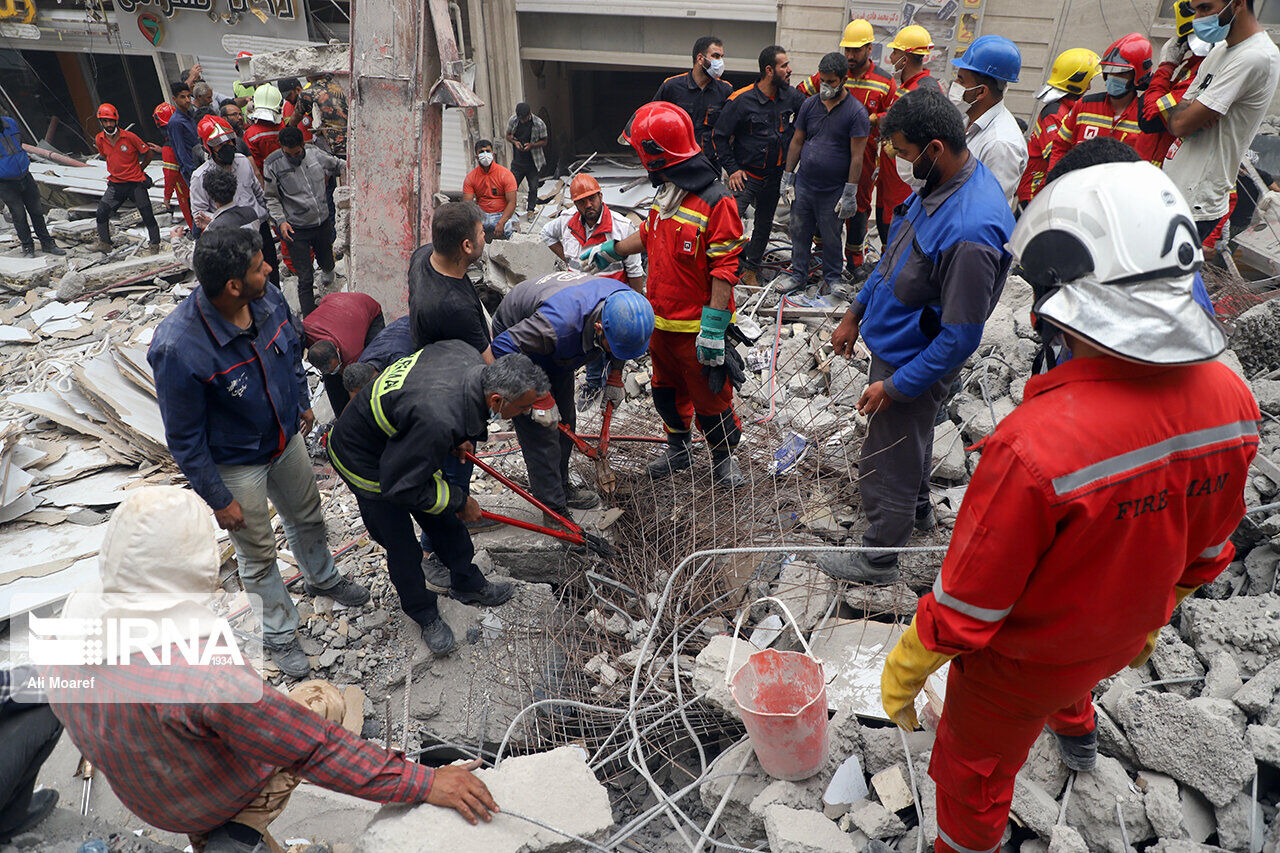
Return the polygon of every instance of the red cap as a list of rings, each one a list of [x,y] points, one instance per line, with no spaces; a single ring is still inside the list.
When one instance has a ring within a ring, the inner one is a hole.
[[[252,57],[254,55],[248,51],[241,51],[236,54],[236,60],[238,61],[241,59]]]

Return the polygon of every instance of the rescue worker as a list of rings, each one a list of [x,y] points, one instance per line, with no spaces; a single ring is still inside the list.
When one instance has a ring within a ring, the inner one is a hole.
[[[639,233],[620,241],[609,241],[589,248],[582,257],[598,269],[645,250],[649,258],[648,298],[654,308],[656,329],[650,342],[653,401],[668,436],[664,454],[650,463],[648,473],[658,480],[692,466],[691,426],[695,417],[711,449],[713,479],[717,484],[733,486],[746,482],[732,453],[742,434],[732,401],[737,352],[723,342],[734,311],[733,286],[738,279],[739,256],[746,241],[736,203],[708,159],[700,152],[688,114],[671,103],[653,102],[638,109],[621,135],[634,148],[658,192]]]
[[[848,71],[844,83],[845,88],[866,110],[871,127],[863,152],[861,172],[857,182],[857,210],[853,216],[845,220],[845,268],[856,284],[870,274],[872,267],[863,265],[865,246],[879,148],[878,121],[896,96],[897,86],[891,75],[878,68],[872,60],[875,36],[872,25],[864,19],[855,19],[845,27],[839,44],[848,62]],[[796,87],[806,97],[818,94],[821,87],[820,75],[816,73]]]
[[[623,403],[622,364],[646,353],[654,327],[654,310],[646,298],[615,278],[573,272],[555,272],[519,283],[506,295],[494,316],[490,354],[496,359],[521,351],[546,371],[550,381],[550,396],[553,401],[551,417],[520,416],[513,423],[526,465],[532,495],[563,516],[570,509],[589,509],[600,504],[597,493],[571,484],[567,473],[573,442],[556,427],[557,422],[576,430],[576,414],[573,377],[578,367],[607,355],[610,363],[604,397],[616,405]]]
[[[1166,50],[1171,42],[1176,45],[1176,39],[1169,39],[1161,56],[1161,60],[1144,95],[1139,124],[1143,132],[1159,134],[1158,140],[1152,147],[1154,165],[1163,166],[1164,161],[1173,157],[1181,143],[1178,137],[1168,132],[1166,121],[1169,112],[1181,102],[1212,46],[1192,34],[1186,40],[1185,54],[1174,61],[1165,61],[1166,55],[1172,56],[1174,52]]]
[[[549,392],[546,374],[520,353],[487,365],[475,349],[462,341],[444,339],[390,365],[350,401],[327,436],[326,449],[335,470],[352,491],[369,535],[386,549],[389,574],[405,613],[420,626],[423,639],[435,655],[446,655],[455,647],[454,633],[439,615],[436,593],[428,589],[422,569],[423,551],[413,528],[414,521],[430,538],[436,556],[450,571],[449,597],[472,606],[497,607],[514,596],[513,584],[488,582],[473,561],[474,547],[464,522],[481,519],[480,506],[468,492],[468,483],[448,480],[441,467],[486,439],[491,414],[508,419],[529,413],[535,400]]]
[[[1098,136],[1112,137],[1133,147],[1144,160],[1152,159],[1159,136],[1142,132],[1139,123],[1143,101],[1139,94],[1149,84],[1152,74],[1152,49],[1149,41],[1137,32],[1119,38],[1107,48],[1100,65],[1107,91],[1082,96],[1060,123],[1059,139],[1054,145],[1049,158],[1050,169],[1075,145]]]
[[[296,76],[279,79],[277,86],[283,96],[282,115],[286,125],[296,126],[302,131],[304,144],[310,144],[314,140],[313,123],[313,105],[309,98],[305,96],[302,82]]]
[[[718,117],[733,89],[732,85],[721,78],[725,69],[723,41],[714,36],[703,36],[696,40],[692,49],[693,66],[689,72],[666,78],[650,100],[674,103],[689,114],[694,124],[696,141],[715,167],[719,165],[714,156],[712,137]]]
[[[1022,206],[1031,201],[1044,184],[1048,168],[1049,157],[1054,143],[1057,139],[1060,122],[1089,87],[1093,78],[1100,72],[1098,55],[1087,48],[1072,48],[1060,54],[1055,60],[1047,81],[1036,93],[1037,102],[1044,104],[1039,109],[1027,141],[1028,161],[1018,188],[1018,199]]]
[[[144,170],[153,157],[150,147],[131,131],[120,128],[118,112],[112,104],[104,103],[98,108],[97,115],[102,130],[95,138],[96,150],[105,162],[108,172],[107,189],[97,207],[96,218],[98,241],[92,248],[99,252],[110,252],[113,248],[110,240],[109,219],[127,201],[132,201],[140,214],[149,236],[149,246],[143,250],[144,254],[158,254],[160,247],[160,233],[147,190],[147,177]]]
[[[1003,102],[1005,89],[1009,83],[1017,82],[1021,68],[1021,52],[1012,41],[1000,35],[984,35],[973,41],[962,55],[951,60],[957,75],[950,88],[949,97],[966,116],[968,121],[966,132],[968,149],[996,177],[1012,207],[1016,200],[1017,189],[1028,158],[1026,139],[1016,120]]]
[[[171,203],[171,199],[176,198],[188,228],[194,229],[195,226],[190,206],[190,192],[188,183],[181,173],[174,149],[169,142],[166,128],[175,112],[174,105],[164,101],[153,110],[153,120],[165,141],[160,151],[162,159],[164,182],[164,202],[167,208]]]
[[[234,62],[239,78],[233,85],[233,98],[237,105],[243,108],[248,102],[254,98],[256,87],[239,81],[251,78],[251,59],[253,54],[249,51],[243,50],[237,53]]]
[[[266,158],[280,147],[278,136],[280,130],[284,127],[282,112],[283,97],[276,85],[267,83],[256,88],[254,98],[254,108],[250,114],[251,121],[244,133],[244,140],[250,150],[255,169],[260,176]]]
[[[32,231],[40,242],[42,253],[63,257],[67,252],[59,247],[47,228],[39,189],[30,172],[30,157],[22,146],[22,132],[16,120],[0,111],[0,200],[8,210],[24,257],[35,257],[35,247]]]
[[[1047,722],[1067,767],[1088,771],[1096,763],[1097,727],[1090,693],[1099,680],[1145,661],[1176,605],[1219,574],[1235,555],[1230,538],[1244,512],[1242,492],[1258,443],[1258,408],[1245,384],[1215,358],[1226,346],[1224,331],[1192,300],[1192,279],[1202,260],[1191,210],[1168,177],[1147,162],[1099,165],[1070,173],[1046,186],[1025,211],[1009,245],[1037,297],[1034,310],[1048,328],[1065,333],[1075,358],[1028,382],[1024,402],[984,441],[982,456],[958,516],[952,543],[932,592],[920,598],[915,618],[886,660],[881,682],[884,711],[905,730],[916,727],[914,700],[928,675],[950,659],[944,708],[928,771],[937,783],[938,851],[994,851],[1001,846],[1017,772]],[[1093,211],[1101,228],[1080,224],[1079,210]]]
[[[859,334],[872,354],[868,385],[857,406],[869,420],[861,452],[859,488],[869,525],[862,539],[865,546],[892,549],[905,545],[914,527],[923,531],[937,526],[928,491],[935,418],[960,369],[979,344],[984,324],[1001,294],[1011,261],[1004,247],[1013,226],[1013,216],[997,179],[966,147],[963,118],[945,96],[933,89],[918,89],[900,97],[881,122],[881,131],[923,186],[909,197],[901,216],[895,218],[880,262],[831,337],[835,354],[850,358]],[[897,553],[832,553],[819,556],[819,568],[834,577],[848,581],[886,583],[898,580]]]
[[[731,94],[718,120],[713,137],[715,155],[719,164],[728,174],[728,187],[734,194],[740,220],[749,206],[755,210],[753,232],[742,259],[742,278],[748,286],[760,286],[759,269],[767,245],[780,195],[780,184],[785,160],[794,128],[794,119],[805,98],[789,84],[791,72],[789,57],[780,45],[771,45],[761,51],[758,61],[760,75],[758,81]]]
[[[893,66],[897,87],[886,108],[903,95],[922,86],[941,92],[941,85],[923,65],[935,46],[925,27],[913,24],[900,29],[889,44],[889,62]],[[876,185],[876,225],[882,248],[887,245],[894,209],[907,200],[914,188],[898,173],[898,160],[886,137],[882,133],[878,177]]]

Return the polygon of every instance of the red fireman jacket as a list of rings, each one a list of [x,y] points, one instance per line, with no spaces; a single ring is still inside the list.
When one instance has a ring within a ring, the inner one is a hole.
[[[1100,136],[1115,138],[1133,147],[1144,160],[1152,161],[1159,134],[1142,133],[1139,124],[1143,99],[1140,95],[1134,97],[1120,115],[1115,113],[1105,92],[1084,95],[1076,103],[1072,109],[1061,121],[1059,128],[1059,140],[1053,145],[1048,164],[1050,171],[1064,155],[1076,144]]]
[[[279,131],[285,126],[281,124],[271,124],[259,121],[254,121],[248,125],[243,136],[245,142],[251,153],[251,156],[258,171],[260,174],[266,157],[281,147],[278,138]]]
[[[896,207],[906,201],[911,193],[911,188],[898,175],[893,157],[883,150],[883,146],[877,146],[880,150],[879,169],[879,176],[877,180],[877,208],[890,212]],[[941,86],[926,69],[921,71],[903,83],[894,94],[886,109],[904,93],[915,90],[926,80],[941,90]]]
[[[1073,107],[1080,96],[1067,95],[1056,102],[1047,104],[1043,107],[1029,135],[1027,144],[1029,158],[1017,191],[1018,200],[1029,203],[1043,186],[1049,167],[1049,159],[1054,144],[1058,137],[1060,123]]]
[[[846,90],[862,104],[873,121],[867,144],[864,150],[864,162],[859,181],[859,207],[864,196],[869,202],[879,149],[878,140],[877,117],[882,115],[897,97],[897,85],[891,76],[881,71],[873,62],[869,62],[862,76],[847,75],[844,84]],[[797,88],[806,97],[818,94],[820,86],[819,74],[803,80]]]
[[[1162,63],[1153,74],[1151,84],[1144,94],[1140,124],[1143,130],[1153,134],[1157,140],[1152,147],[1152,163],[1162,167],[1164,160],[1172,157],[1180,143],[1178,138],[1167,132],[1167,118],[1169,111],[1180,102],[1194,79],[1204,57],[1189,54],[1187,59],[1176,68],[1172,63]]]
[[[699,193],[686,193],[673,217],[662,219],[655,201],[639,231],[649,258],[647,293],[654,310],[656,329],[674,332],[699,332],[702,308],[710,303],[712,277],[736,284],[740,252],[747,241],[734,197],[720,181],[715,181]],[[735,310],[731,293],[728,311]]]
[[[588,236],[585,225],[580,212],[575,212],[566,226],[583,249],[604,243],[610,238],[613,232],[613,226],[612,219],[614,214],[608,205],[603,205],[600,217],[596,226]],[[609,277],[625,283],[629,282],[625,266],[613,272],[599,272],[597,277]]]
[[[924,647],[945,654],[963,654],[986,648],[1013,659],[1063,665],[1138,652],[1149,632],[1167,623],[1174,606],[1174,585],[1195,586],[1214,580],[1235,555],[1229,538],[1244,514],[1243,491],[1249,466],[1257,452],[1259,410],[1244,382],[1220,362],[1178,367],[1145,365],[1105,358],[1077,358],[1029,381],[1023,402],[984,442],[981,461],[965,494],[948,554],[932,591],[920,599],[915,624]]]

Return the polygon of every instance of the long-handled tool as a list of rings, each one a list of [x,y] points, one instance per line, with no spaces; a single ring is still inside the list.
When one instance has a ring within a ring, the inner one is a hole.
[[[547,515],[553,518],[566,529],[560,530],[482,510],[482,517],[505,524],[560,539],[578,545],[582,545],[603,557],[612,557],[617,553],[612,545],[603,538],[585,531],[573,521],[557,513],[509,478],[468,451],[465,458],[497,480]]]
[[[89,799],[94,771],[94,767],[86,758],[81,757],[74,775],[82,778],[82,795],[80,811],[82,816],[87,816],[89,807]]]
[[[616,490],[617,478],[608,461],[607,454],[611,421],[614,402],[608,401],[605,405],[599,437],[598,446],[593,447],[563,423],[559,423],[559,428],[585,456],[593,460],[595,466],[597,486],[604,495],[612,495]]]

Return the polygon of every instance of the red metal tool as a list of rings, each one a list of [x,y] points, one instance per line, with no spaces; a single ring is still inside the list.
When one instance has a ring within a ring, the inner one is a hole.
[[[616,489],[617,478],[607,459],[610,428],[614,403],[610,401],[605,403],[598,446],[594,448],[562,422],[558,427],[584,455],[593,460],[596,472],[596,485],[604,495],[612,495]]]
[[[482,517],[501,523],[560,539],[577,545],[581,545],[604,557],[613,557],[617,551],[603,538],[585,531],[578,524],[554,511],[516,483],[493,467],[476,457],[474,453],[466,452],[466,459],[497,480],[534,506],[560,523],[566,530],[561,530],[482,510]]]

